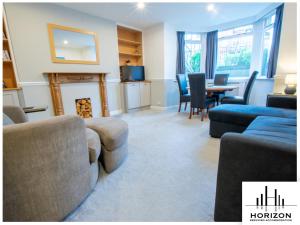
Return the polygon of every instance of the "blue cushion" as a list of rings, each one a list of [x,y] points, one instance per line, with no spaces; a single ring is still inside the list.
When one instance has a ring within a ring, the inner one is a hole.
[[[255,136],[260,139],[268,140],[285,143],[296,144],[297,136],[297,121],[296,119],[284,118],[273,117],[259,116],[252,122],[244,132],[244,134]]]

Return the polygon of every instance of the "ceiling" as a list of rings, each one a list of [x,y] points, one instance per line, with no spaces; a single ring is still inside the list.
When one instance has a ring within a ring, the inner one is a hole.
[[[158,23],[165,22],[174,26],[177,30],[196,31],[206,30],[220,24],[225,24],[234,21],[252,17],[252,18],[266,10],[272,7],[275,4],[271,2],[265,3],[215,3],[214,5],[217,12],[207,12],[207,3],[181,3],[145,3],[145,8],[141,10],[137,8],[136,3],[59,3],[59,5],[92,15],[105,18],[116,22],[122,24],[136,28],[141,29],[141,30]]]

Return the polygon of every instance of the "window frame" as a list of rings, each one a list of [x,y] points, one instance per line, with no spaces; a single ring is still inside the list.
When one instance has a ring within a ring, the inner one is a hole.
[[[260,77],[265,78],[267,77],[268,62],[270,60],[267,60],[267,68],[265,72],[266,74],[263,74],[263,59],[264,61],[263,55],[265,47],[265,39],[264,37],[266,32],[272,29],[274,29],[274,25],[276,17],[276,10],[272,10],[272,11],[268,13],[268,14],[261,18],[261,19],[263,23],[262,33],[263,33],[261,45],[261,55],[260,64],[261,62],[260,69]],[[267,20],[270,19],[272,20],[272,18],[274,15],[274,21],[271,23],[267,25],[266,24]],[[275,34],[272,34],[271,44],[272,46],[272,42],[273,36]],[[268,54],[267,59],[269,59],[269,53]],[[270,52],[270,49],[269,50]]]

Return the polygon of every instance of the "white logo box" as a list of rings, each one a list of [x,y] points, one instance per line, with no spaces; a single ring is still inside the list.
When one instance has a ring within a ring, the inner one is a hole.
[[[258,224],[300,224],[299,215],[300,217],[300,187],[299,182],[243,182],[242,187],[242,221],[244,225],[251,224],[249,225]]]

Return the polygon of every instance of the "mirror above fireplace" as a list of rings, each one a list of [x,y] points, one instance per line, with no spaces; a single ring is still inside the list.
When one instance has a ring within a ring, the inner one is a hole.
[[[87,64],[99,64],[98,41],[97,36],[95,32],[88,31],[80,29],[62,26],[54,24],[48,24],[48,31],[49,35],[50,47],[52,62],[57,63]]]

